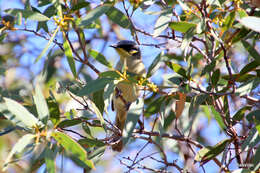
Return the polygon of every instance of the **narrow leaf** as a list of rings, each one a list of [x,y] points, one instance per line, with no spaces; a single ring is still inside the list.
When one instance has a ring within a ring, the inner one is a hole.
[[[167,27],[168,29],[169,22],[171,21],[172,15],[171,8],[171,10],[161,14],[158,18],[155,24],[154,29],[154,34],[153,32],[154,37],[156,37],[160,35]]]
[[[196,24],[182,21],[180,22],[170,22],[169,24],[170,28],[174,29],[176,31],[183,32],[181,33],[186,33],[189,29],[194,28],[197,26]]]
[[[214,158],[222,152],[223,152],[223,151],[228,143],[230,142],[230,139],[227,139],[223,140],[218,143],[214,146],[208,146],[201,149],[196,155],[194,160],[200,162],[202,162],[210,160]]]
[[[253,30],[257,32],[260,32],[260,28],[257,26],[260,26],[260,19],[259,17],[249,16],[248,17],[244,17],[240,20],[239,21],[240,23],[248,28]]]
[[[151,64],[148,69],[147,76],[148,78],[153,75],[153,73],[157,71],[160,66],[160,62],[162,59],[164,53],[162,52],[158,54],[155,58]]]
[[[16,16],[16,15],[21,14],[22,14],[22,18],[23,16],[26,20],[27,19],[38,21],[46,21],[51,19],[46,16],[38,12],[33,11],[31,10],[27,10],[19,9],[13,8],[15,9],[8,9],[4,11],[8,14],[10,14]]]
[[[50,45],[53,41],[59,29],[59,27],[57,27],[53,34],[52,35],[52,36],[49,40],[46,46],[40,54],[36,59],[34,63],[38,62],[42,57],[48,49],[50,46]]]
[[[32,114],[23,106],[17,102],[13,100],[8,98],[4,98],[4,100],[8,110],[15,116],[15,118],[19,120],[23,123],[29,128],[31,128],[37,126],[37,125],[42,126],[43,124]]]
[[[259,65],[260,63],[260,55],[254,47],[250,45],[247,41],[241,40],[242,43],[245,48],[248,52],[258,63]]]
[[[55,125],[59,123],[60,119],[60,113],[59,106],[57,102],[54,97],[50,97],[48,98],[47,99],[47,103],[50,114],[50,118],[53,124]]]
[[[104,95],[104,90],[99,90],[101,91],[98,91],[94,93],[93,94],[93,101],[99,110],[101,114],[102,113],[104,112],[104,100],[103,93]]]
[[[123,130],[123,143],[126,144],[132,135],[133,131],[135,128],[138,120],[143,110],[143,108],[144,104],[143,99],[139,98],[137,101],[131,104],[130,109],[128,113],[124,129]]]
[[[95,59],[102,64],[110,68],[112,68],[112,65],[106,60],[105,56],[98,52],[92,49],[90,49],[89,52],[90,56]]]
[[[33,99],[36,106],[37,112],[40,120],[47,120],[48,116],[49,118],[49,113],[48,106],[45,99],[40,86],[38,82],[36,85],[35,92],[34,96],[33,94]]]
[[[52,136],[60,145],[62,145],[67,152],[72,154],[73,156],[77,158],[85,164],[90,168],[95,169],[94,165],[92,161],[87,159],[87,153],[85,149],[78,143],[69,136],[66,134],[59,132],[54,132],[53,131]]]
[[[110,78],[99,78],[95,80],[93,80],[89,82],[80,90],[80,92],[79,90],[77,95],[82,96],[88,95],[90,94],[98,91],[105,88],[106,85],[112,81],[114,80]]]
[[[69,43],[67,39],[64,37],[64,41],[63,45],[65,50],[65,54],[67,58],[68,64],[69,62],[70,70],[71,70],[74,77],[77,78],[77,75],[75,63],[73,56],[73,52],[72,51]]]
[[[4,166],[2,170],[5,171],[7,169],[7,165],[8,165],[12,158],[15,153],[21,153],[25,148],[25,147],[31,143],[32,139],[36,137],[35,135],[31,134],[27,134],[25,135],[19,139],[17,143],[13,146],[11,152],[10,152],[5,160]]]
[[[106,14],[110,20],[111,20],[115,23],[122,27],[123,28],[129,28],[131,24],[126,15],[123,13],[118,9],[112,6],[107,12],[106,10]]]
[[[211,106],[211,110],[214,116],[214,117],[216,120],[218,124],[222,130],[226,129],[226,127],[221,116],[219,112],[217,112],[213,106]]]
[[[257,66],[258,68],[259,64],[257,61],[253,61],[249,63],[242,68],[240,72],[240,75],[242,75],[255,70]]]
[[[44,155],[46,157],[44,157],[45,159],[46,169],[48,173],[54,173],[56,172],[55,163],[55,155],[53,151],[47,147],[46,147]]]
[[[186,70],[185,69],[181,67],[181,65],[171,62],[166,62],[167,66],[169,67],[177,73],[182,76],[186,78],[188,78],[186,75]]]
[[[89,25],[96,20],[102,15],[108,11],[111,7],[111,5],[102,5],[100,6],[99,6],[92,10],[89,13],[88,12],[86,16],[82,18],[82,21],[80,25],[83,26],[87,26]]]
[[[215,86],[216,86],[220,78],[220,70],[218,69],[215,71],[214,72],[212,75],[212,85]]]

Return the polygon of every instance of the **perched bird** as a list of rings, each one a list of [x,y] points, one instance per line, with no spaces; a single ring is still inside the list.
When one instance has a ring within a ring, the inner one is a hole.
[[[140,88],[136,84],[129,81],[120,81],[116,86],[113,96],[112,103],[112,110],[116,110],[116,120],[115,124],[121,131],[122,132],[124,127],[127,116],[127,113],[132,102],[136,101],[139,95],[139,92]],[[121,70],[124,66],[126,70],[126,71],[132,74],[137,75],[137,77],[144,77],[145,75],[145,67],[142,61],[140,49],[136,43],[132,41],[127,40],[123,40],[114,45],[110,46],[114,48],[120,56],[120,59],[116,66],[116,70]],[[112,150],[120,152],[123,147],[123,143],[121,139],[121,141],[117,143],[112,146]]]

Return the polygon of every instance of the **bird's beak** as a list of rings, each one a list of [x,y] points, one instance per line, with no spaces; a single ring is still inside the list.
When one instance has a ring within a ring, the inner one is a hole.
[[[111,45],[108,45],[113,48],[117,48],[117,45],[115,44]]]

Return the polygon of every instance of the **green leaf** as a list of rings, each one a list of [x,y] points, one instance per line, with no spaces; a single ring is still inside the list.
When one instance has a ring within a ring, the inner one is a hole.
[[[94,92],[93,95],[93,101],[99,110],[101,114],[102,113],[104,112],[104,105],[105,107],[104,103],[104,99],[103,94],[104,94],[104,90],[99,90],[101,91]]]
[[[82,18],[82,22],[81,22],[80,26],[87,26],[89,25],[96,20],[102,15],[108,11],[111,7],[111,5],[109,5],[105,4],[107,5],[102,5],[97,7],[89,12],[88,12],[86,16]]]
[[[73,54],[72,50],[68,41],[65,37],[64,35],[64,41],[63,46],[65,50],[65,54],[67,58],[67,60],[69,64],[69,65],[74,77],[77,78],[77,75],[75,63],[73,56]]]
[[[45,159],[46,169],[48,173],[54,173],[56,172],[55,163],[55,155],[54,153],[50,148],[46,147],[44,154],[45,158],[44,156]]]
[[[82,89],[78,91],[77,95],[79,96],[83,96],[88,95],[90,94],[98,91],[105,88],[106,85],[112,81],[114,80],[110,78],[99,78],[95,80],[93,80],[91,81],[86,84]]]
[[[252,148],[256,146],[258,143],[259,145],[260,140],[260,136],[257,131],[256,128],[252,128],[252,130],[251,128],[247,137],[243,142],[241,147],[242,149],[242,151],[247,151]]]
[[[13,100],[8,98],[4,98],[5,104],[7,107],[7,108],[15,117],[17,119],[23,123],[24,123],[25,126],[29,128],[32,128],[36,126],[40,126],[40,128],[43,124],[32,114],[23,106],[17,102]],[[8,118],[14,118],[12,117],[5,117]]]
[[[10,14],[16,16],[16,15],[21,14],[22,14],[22,18],[23,17],[26,19],[38,21],[46,21],[51,19],[46,16],[38,12],[36,12],[31,10],[27,10],[19,9],[13,8],[15,9],[8,9],[4,11],[8,14]]]
[[[253,46],[250,45],[247,41],[243,40],[241,40],[242,43],[245,48],[248,52],[258,63],[259,65],[260,63],[260,55]]]
[[[153,74],[155,72],[159,69],[160,65],[160,63],[163,58],[162,58],[164,54],[163,50],[162,52],[157,55],[151,64],[148,69],[147,76],[147,78],[151,77]]]
[[[99,74],[100,79],[101,78],[111,78],[116,79],[120,78],[119,72],[118,74],[116,71],[106,71]]]
[[[127,118],[125,123],[125,127],[124,127],[122,136],[123,138],[123,144],[126,144],[131,137],[134,129],[135,129],[137,122],[141,114],[142,114],[144,103],[142,98],[139,98],[137,101],[132,103],[130,107],[130,110],[128,111]]]
[[[260,161],[259,163],[260,157],[260,148],[259,145],[253,157],[252,161],[254,169],[254,171],[257,171],[255,172],[259,171],[260,165]]]
[[[223,27],[221,28],[225,31],[231,28],[232,28],[232,26],[235,20],[235,11],[233,11],[230,13],[229,14],[224,20]]]
[[[154,27],[154,34],[153,32],[154,37],[156,37],[160,35],[164,30],[168,28],[169,22],[171,21],[172,15],[172,9],[168,10],[160,15],[157,20]]]
[[[131,25],[130,21],[128,20],[127,16],[118,9],[112,6],[113,7],[109,8],[109,10],[105,12],[108,18],[113,21],[113,22],[117,24],[123,28],[129,28]]]
[[[248,94],[258,86],[259,86],[260,80],[259,78],[254,78],[256,79],[250,80],[240,85],[236,90],[236,95],[240,96]]]
[[[71,120],[64,120],[59,123],[57,127],[59,128],[63,128],[77,125],[78,124],[82,123],[82,120],[78,119],[73,119]]]
[[[92,49],[90,49],[89,52],[90,56],[95,59],[102,64],[110,68],[112,68],[112,65],[106,60],[105,56],[98,52]]]
[[[165,99],[165,97],[160,97],[152,101],[145,110],[144,114],[147,118],[148,117],[153,114],[158,113],[160,110],[160,105],[162,105],[162,104]]]
[[[31,134],[27,134],[25,135],[19,139],[17,143],[13,146],[11,152],[10,152],[5,160],[5,162],[2,170],[4,171],[6,170],[8,165],[12,158],[15,153],[20,153],[25,149],[27,145],[31,144],[32,139],[36,137],[36,135]]]
[[[218,143],[214,146],[210,146],[204,147],[200,150],[199,151],[196,155],[194,159],[195,161],[202,162],[208,161],[214,158],[222,152],[223,152],[226,146],[226,145],[230,143],[230,139],[227,139],[223,140]]]
[[[241,121],[244,117],[245,113],[247,110],[251,110],[252,107],[250,106],[246,106],[237,111],[233,117],[231,118],[235,121]],[[237,122],[233,122],[233,126],[235,123]]]
[[[187,80],[188,78],[186,75],[186,70],[185,69],[181,67],[181,65],[171,62],[166,62],[167,66],[169,67],[174,71],[180,75],[186,78]]]
[[[214,117],[216,120],[221,129],[224,130],[226,129],[226,127],[221,116],[219,112],[217,112],[213,106],[211,106],[211,110],[214,116]]]
[[[171,28],[176,31],[183,32],[181,33],[186,33],[189,29],[194,28],[198,25],[193,23],[182,21],[179,22],[170,22],[169,24],[170,28]]]
[[[59,106],[57,102],[53,96],[47,98],[47,103],[50,114],[50,118],[53,124],[56,125],[59,123],[60,119],[60,113]]]
[[[47,44],[43,50],[40,54],[36,59],[34,63],[38,62],[42,57],[48,49],[50,46],[50,45],[53,41],[59,29],[59,27],[57,27],[53,34],[52,35],[52,36],[49,40]]]
[[[248,121],[252,121],[256,120],[260,121],[260,115],[259,117],[260,113],[260,110],[255,110],[251,112],[246,115],[246,117]]]
[[[33,96],[34,103],[35,103],[38,115],[38,118],[43,121],[46,121],[49,116],[49,111],[48,106],[45,99],[40,86],[39,83],[37,83],[35,89],[35,94]]]
[[[206,65],[203,69],[201,73],[201,77],[202,76],[206,74],[206,71],[208,73],[212,71],[214,70],[212,69],[214,69],[216,65],[216,61],[213,60],[211,63]]]
[[[94,111],[99,119],[101,123],[105,130],[106,130],[105,126],[105,122],[104,121],[103,116],[94,102],[91,102],[91,106],[93,107]]]
[[[212,85],[215,86],[216,86],[220,78],[220,70],[218,69],[215,71],[214,72],[212,75]]]
[[[238,20],[240,23],[248,28],[253,30],[257,32],[260,32],[260,28],[257,26],[260,26],[260,19],[259,17],[249,16],[248,17],[244,17],[240,20]]]
[[[77,158],[90,168],[95,169],[94,165],[92,161],[87,159],[87,153],[83,147],[69,136],[66,134],[59,132],[54,132],[53,131],[52,136],[67,152],[72,154],[73,156]]]
[[[81,139],[77,142],[83,146],[86,146],[87,148],[90,147],[102,147],[106,145],[103,143],[103,142],[96,139],[87,138]]]
[[[71,9],[71,11],[77,11],[83,8],[89,7],[90,3],[88,2],[77,2],[75,5],[74,3]]]
[[[173,121],[176,117],[175,112],[171,110],[168,116],[165,118],[163,126],[164,130],[167,130],[170,125],[171,125]]]
[[[249,63],[242,68],[240,72],[240,75],[242,75],[255,70],[257,66],[258,68],[259,64],[257,61],[253,61]]]

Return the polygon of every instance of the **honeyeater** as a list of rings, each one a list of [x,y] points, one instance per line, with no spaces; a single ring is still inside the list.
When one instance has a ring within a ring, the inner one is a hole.
[[[140,86],[137,86],[137,84],[127,80],[122,80],[116,85],[115,90],[113,94],[112,105],[112,110],[116,110],[116,117],[115,124],[121,131],[121,135],[123,130],[127,116],[127,113],[129,109],[132,102],[136,101],[139,95]],[[146,72],[145,69],[141,56],[141,52],[139,47],[135,42],[127,40],[123,40],[118,42],[118,43],[114,45],[109,45],[114,48],[119,55],[120,59],[116,66],[117,71],[118,70],[122,70],[124,67],[127,72],[132,74],[136,77],[144,77]],[[123,147],[123,143],[121,139],[118,143],[112,145],[112,149],[115,151],[121,151]]]

